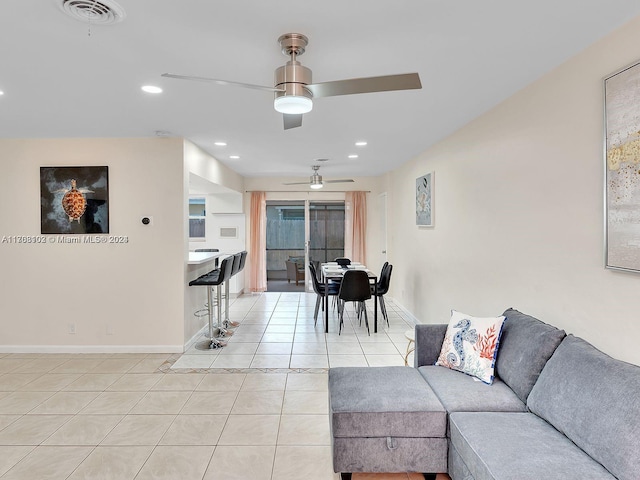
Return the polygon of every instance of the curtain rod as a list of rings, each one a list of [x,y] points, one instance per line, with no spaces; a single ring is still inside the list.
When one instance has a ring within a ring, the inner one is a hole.
[[[270,190],[260,190],[256,191],[252,190],[245,190],[245,193],[261,192],[270,193],[309,193],[307,194],[314,193],[347,193],[352,191],[339,191],[317,190],[311,191],[307,190],[301,191],[303,190],[288,190],[284,191]],[[372,193],[368,190],[357,190],[362,191],[366,193]]]

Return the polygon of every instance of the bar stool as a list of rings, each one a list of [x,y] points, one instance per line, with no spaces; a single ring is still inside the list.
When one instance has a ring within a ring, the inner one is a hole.
[[[219,339],[227,336],[221,322],[221,286],[229,274],[230,277],[233,262],[233,257],[227,257],[221,261],[220,267],[189,282],[189,286],[206,286],[207,290],[208,306],[209,332],[208,340],[196,346],[199,349],[217,349],[226,346],[226,342]],[[216,290],[217,328],[214,328],[213,321],[213,297],[212,292],[214,286]]]
[[[239,322],[231,321],[229,318],[229,306],[230,290],[229,281],[231,277],[235,275],[240,271],[240,267],[242,255],[240,251],[233,256],[233,262],[231,272],[229,276],[225,281],[225,319],[223,325],[225,329],[232,328],[239,326]]]
[[[247,251],[242,251],[241,254],[241,258],[239,271],[242,271],[244,268],[246,260],[248,253]]]

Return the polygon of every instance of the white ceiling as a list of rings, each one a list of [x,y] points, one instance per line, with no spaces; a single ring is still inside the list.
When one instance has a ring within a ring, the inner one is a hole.
[[[244,176],[308,176],[315,158],[329,158],[320,171],[326,178],[377,175],[395,168],[640,13],[639,0],[540,0],[534,3],[509,0],[335,0],[287,2],[272,0],[119,0],[127,15],[123,22],[109,26],[89,26],[64,15],[53,0],[3,0],[0,21],[0,91],[0,138],[31,137],[153,137],[158,130],[187,138]],[[313,111],[305,116],[302,128],[283,131],[281,116],[272,109],[273,94],[260,91],[160,78],[164,71],[272,86],[274,69],[286,62],[276,39],[287,31],[307,34],[310,43],[300,61],[313,70],[314,82],[418,71],[424,89],[316,99]],[[161,86],[165,92],[154,97],[139,90],[145,83]],[[368,147],[355,148],[356,140],[368,140]],[[213,146],[218,139],[228,142],[228,147]],[[360,154],[357,160],[346,159],[351,152]],[[236,153],[241,159],[229,160]]]

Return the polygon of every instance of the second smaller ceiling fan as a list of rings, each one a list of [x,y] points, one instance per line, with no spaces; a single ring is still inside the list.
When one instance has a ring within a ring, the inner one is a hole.
[[[313,173],[310,177],[309,186],[313,189],[319,189],[323,187],[324,183],[351,183],[355,181],[352,179],[346,179],[324,180],[323,182],[323,177],[318,172],[320,165],[313,165],[312,167]],[[283,185],[304,185],[308,182],[290,182],[288,183],[283,183]]]

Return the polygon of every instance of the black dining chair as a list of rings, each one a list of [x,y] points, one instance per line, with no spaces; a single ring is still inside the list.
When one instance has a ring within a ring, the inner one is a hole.
[[[338,265],[339,265],[343,267],[351,264],[351,260],[349,258],[343,257],[339,257],[334,260]]]
[[[386,305],[384,301],[384,296],[388,293],[390,284],[390,280],[393,266],[386,261],[381,270],[380,278],[376,286],[372,285],[371,290],[372,295],[376,297],[379,302],[381,311],[384,319],[386,320],[388,326],[390,326],[388,317],[386,309]]]
[[[309,269],[312,279],[313,288],[317,296],[315,307],[314,316],[314,327],[317,323],[317,319],[318,315],[319,307],[325,294],[325,285],[320,283],[318,278],[316,269],[314,263],[309,263]],[[326,285],[328,295],[336,297],[338,294],[340,285],[338,284],[330,283]],[[324,311],[324,305],[323,308]]]
[[[364,313],[366,327],[369,335],[370,335],[368,320],[365,301],[371,298],[371,289],[368,275],[366,271],[362,270],[349,270],[344,273],[340,287],[338,296],[339,302],[338,308],[339,314],[339,335],[341,332],[343,324],[343,319],[346,302],[352,301],[357,303],[356,310],[359,317]]]

